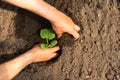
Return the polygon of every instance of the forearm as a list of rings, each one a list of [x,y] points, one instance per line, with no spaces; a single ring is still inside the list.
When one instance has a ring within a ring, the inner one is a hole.
[[[33,59],[32,57],[33,55],[31,53],[27,52],[26,53],[12,60],[2,64],[0,64],[0,80],[10,80],[14,77],[24,68],[31,63],[32,63]]]
[[[55,16],[59,11],[57,9],[43,1],[44,0],[2,0],[4,1],[19,7],[26,9],[35,13],[47,19],[52,22],[54,22],[57,18]]]

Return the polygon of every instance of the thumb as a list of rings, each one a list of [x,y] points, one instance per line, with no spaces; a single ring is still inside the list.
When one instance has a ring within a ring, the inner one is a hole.
[[[60,38],[61,37],[63,33],[62,32],[58,32],[60,33],[57,33],[57,38]]]
[[[60,38],[62,35],[63,34],[60,34],[56,36],[58,37],[56,38]]]
[[[53,53],[59,50],[61,48],[57,46],[56,47],[50,48],[49,47],[48,52]]]
[[[57,56],[57,53],[53,53],[50,55],[50,59],[51,59]]]

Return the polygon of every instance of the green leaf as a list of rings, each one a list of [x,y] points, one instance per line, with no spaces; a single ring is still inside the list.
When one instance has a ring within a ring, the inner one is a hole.
[[[48,46],[50,48],[55,47],[53,46],[57,45],[58,41],[57,40],[53,40],[53,42],[52,40]]]
[[[48,48],[48,45],[43,43],[39,46],[42,48]]]
[[[51,40],[55,38],[55,32],[51,29],[42,29],[40,32],[40,34],[41,38],[46,39],[47,39]]]

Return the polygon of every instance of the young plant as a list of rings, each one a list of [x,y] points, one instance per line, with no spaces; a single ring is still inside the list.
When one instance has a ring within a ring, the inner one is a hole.
[[[58,41],[54,39],[55,37],[55,32],[51,29],[42,29],[40,32],[40,34],[41,38],[46,40],[46,43],[43,43],[39,46],[42,48],[51,48],[55,46],[58,42]]]

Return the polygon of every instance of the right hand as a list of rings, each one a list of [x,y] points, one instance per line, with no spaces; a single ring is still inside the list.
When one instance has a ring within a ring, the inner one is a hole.
[[[29,52],[32,53],[33,57],[33,62],[40,62],[47,61],[53,58],[57,55],[56,50],[57,52],[60,48],[57,46],[53,48],[49,48],[45,49],[40,48],[39,44],[38,46],[37,44],[36,46],[32,48]]]

